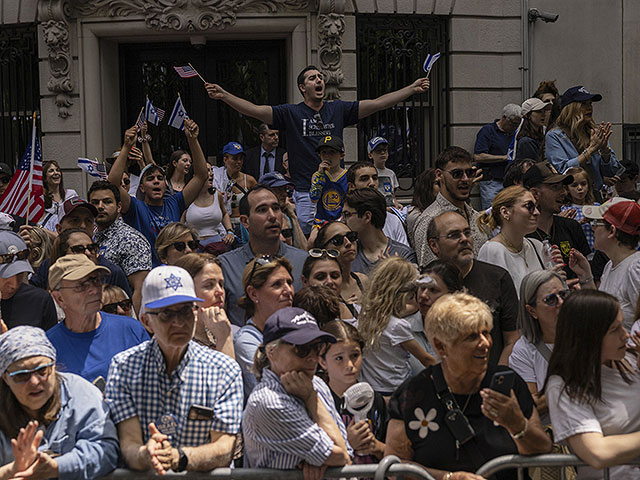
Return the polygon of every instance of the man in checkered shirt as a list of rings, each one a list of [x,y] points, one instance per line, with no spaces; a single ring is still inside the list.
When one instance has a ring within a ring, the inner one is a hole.
[[[150,272],[142,286],[142,323],[153,335],[153,339],[115,356],[110,366],[105,394],[118,430],[123,457],[128,467],[134,470],[147,470],[152,468],[160,475],[170,469],[176,472],[187,470],[205,471],[230,465],[241,418],[243,395],[241,371],[237,363],[226,355],[202,346],[192,341],[198,307],[194,303],[203,301],[195,295],[193,280],[184,269],[172,266],[160,266]]]

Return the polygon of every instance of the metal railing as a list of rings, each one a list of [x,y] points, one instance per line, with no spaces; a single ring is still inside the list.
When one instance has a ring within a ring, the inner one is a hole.
[[[356,465],[328,468],[324,474],[324,478],[374,478],[374,480],[383,480],[389,475],[399,476],[406,475],[416,478],[427,480],[435,480],[428,472],[420,466],[401,462],[397,456],[387,456],[377,464]],[[283,470],[242,468],[238,469],[224,468],[217,468],[210,472],[188,472],[189,480],[196,479],[243,480],[300,480],[304,477],[302,470]],[[151,470],[144,472],[136,472],[124,469],[118,469],[103,478],[109,480],[140,479],[152,479],[157,480],[158,476]],[[185,474],[169,472],[163,477],[185,478]]]
[[[561,468],[560,473],[562,480],[564,480],[566,472],[563,467],[573,467],[586,466],[589,465],[574,455],[561,454],[545,454],[541,455],[528,456],[516,455],[507,455],[498,457],[487,462],[481,468],[477,470],[476,474],[487,478],[496,473],[504,470],[517,468],[518,472],[518,479],[524,479],[524,469],[531,467],[556,467]],[[609,480],[609,467],[602,469],[603,479]],[[634,462],[630,462],[624,465],[640,465],[640,460]]]

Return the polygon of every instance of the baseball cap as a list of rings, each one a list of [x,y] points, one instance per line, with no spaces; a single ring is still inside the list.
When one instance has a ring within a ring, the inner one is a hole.
[[[28,260],[28,251],[25,258],[21,260],[14,254],[27,250],[27,246],[23,239],[17,234],[11,231],[3,230],[0,233],[0,258],[7,263],[0,264],[0,278],[5,279],[24,272],[33,273],[33,270]]]
[[[82,207],[87,208],[95,218],[97,216],[98,212],[95,206],[85,201],[81,198],[76,196],[69,199],[64,202],[62,206],[61,213],[59,216],[59,221],[61,222],[63,218],[71,213],[76,209]]]
[[[193,280],[191,276],[186,270],[176,266],[162,265],[151,270],[145,279],[142,286],[142,303],[145,308],[161,308],[185,302],[203,302],[204,300],[196,296]]]
[[[599,206],[593,205],[583,207],[583,213],[586,218],[595,219],[604,219],[619,230],[632,235],[636,235],[640,233],[640,205],[632,200],[620,197],[613,197],[603,204]]]
[[[331,343],[336,343],[336,338],[332,335],[319,329],[315,319],[308,311],[295,307],[285,307],[272,314],[266,321],[263,331],[263,345],[279,339],[294,345],[304,345],[316,339],[322,339]]]
[[[370,139],[367,145],[367,153],[371,153],[376,148],[380,145],[385,144],[389,145],[389,142],[383,137],[382,137],[377,136],[371,139]]]
[[[523,102],[521,107],[522,109],[522,116],[523,116],[532,111],[537,111],[542,110],[552,103],[544,102],[537,98],[529,98]]]
[[[550,162],[539,162],[531,166],[523,176],[523,186],[528,189],[541,184],[552,184],[561,183],[565,185],[570,185],[573,181],[573,176],[569,175],[559,174]]]
[[[11,177],[12,177],[13,173],[11,168],[5,163],[0,163],[0,175],[5,175]]]
[[[625,161],[620,162],[621,166],[625,168],[625,173],[621,176],[624,178],[632,178],[639,174],[639,169],[640,171],[638,164],[632,161],[625,160]]]
[[[223,154],[229,154],[234,155],[239,154],[244,152],[243,148],[241,144],[237,142],[228,142],[223,148]]]
[[[596,102],[602,100],[602,96],[599,94],[591,94],[587,89],[582,86],[575,86],[570,88],[563,93],[561,97],[561,104],[562,108],[572,103],[577,102],[581,102],[590,100]]]
[[[344,151],[344,146],[343,142],[341,138],[337,136],[324,136],[319,142],[316,147],[316,152],[318,152],[321,147],[328,147],[333,149],[341,153],[345,152]]]
[[[272,188],[293,185],[292,182],[288,181],[280,172],[274,172],[269,172],[261,176],[258,183],[264,185],[268,186]]]
[[[106,275],[110,275],[110,270],[106,267],[97,265],[84,254],[70,254],[60,257],[49,269],[48,281],[50,290],[55,290],[63,280],[79,280],[89,275],[94,272],[100,272]]]

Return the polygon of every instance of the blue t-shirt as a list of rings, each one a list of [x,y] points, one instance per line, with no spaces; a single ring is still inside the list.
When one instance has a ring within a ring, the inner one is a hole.
[[[89,332],[80,333],[72,332],[61,322],[47,331],[46,335],[56,349],[58,369],[63,372],[70,372],[81,376],[92,383],[100,375],[106,380],[110,363],[113,356],[121,352],[150,339],[149,335],[140,322],[130,317],[123,316],[100,312],[101,322],[97,329]]]
[[[501,131],[496,124],[497,120],[482,127],[477,135],[474,150],[474,154],[479,154],[484,153],[492,155],[506,155],[510,144],[514,134],[513,132],[509,133]],[[488,164],[478,163],[485,173],[489,174],[492,180],[502,181],[504,177],[504,172],[507,165],[506,159],[504,162],[492,163]]]
[[[328,102],[324,102],[322,107],[318,113],[303,103],[295,104],[285,104],[272,107],[273,115],[273,127],[285,133],[289,164],[289,170],[296,190],[300,192],[306,192],[310,190],[311,177],[318,168],[320,160],[315,150],[320,138],[326,136],[334,136],[343,137],[343,129],[358,122],[358,102],[348,102],[337,100]]]
[[[152,266],[155,267],[163,264],[158,257],[154,247],[156,238],[161,229],[168,224],[174,222],[179,222],[182,214],[186,208],[182,191],[171,196],[163,197],[163,206],[152,206],[131,196],[129,209],[122,217],[126,223],[143,234],[150,244],[152,249]]]

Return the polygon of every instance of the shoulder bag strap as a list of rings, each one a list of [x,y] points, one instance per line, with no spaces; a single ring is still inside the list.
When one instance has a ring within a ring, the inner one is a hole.
[[[548,363],[550,359],[552,352],[549,348],[542,340],[543,339],[539,339],[534,345],[538,352],[544,357],[547,362]]]
[[[535,245],[529,238],[525,237],[525,238],[531,246],[543,270],[545,269],[544,264],[535,246]]]

